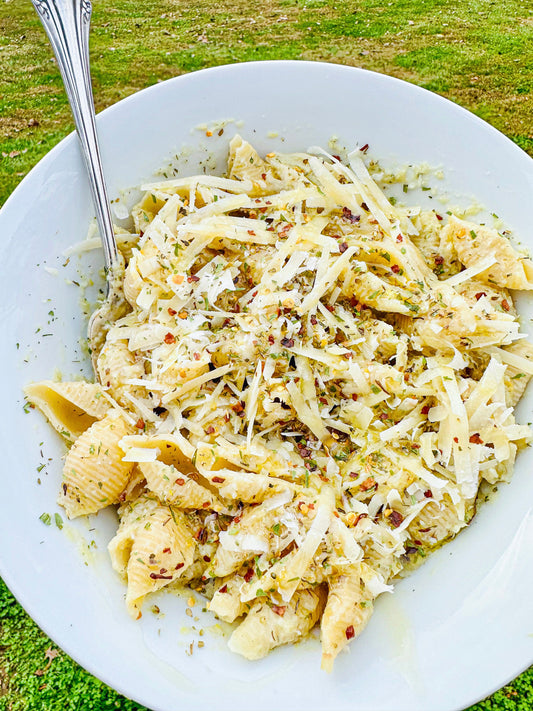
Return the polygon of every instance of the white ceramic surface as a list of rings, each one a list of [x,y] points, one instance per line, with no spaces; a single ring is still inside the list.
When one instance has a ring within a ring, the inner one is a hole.
[[[156,711],[202,709],[215,702],[218,711],[270,711],[274,708],[314,711],[449,711],[464,708],[502,685],[533,662],[533,576],[532,453],[521,453],[513,480],[493,502],[483,507],[471,526],[409,578],[399,583],[393,596],[382,596],[366,631],[338,661],[331,676],[321,672],[318,641],[279,650],[262,662],[249,663],[229,653],[210,616],[194,607],[198,620],[185,616],[186,600],[162,593],[157,601],[163,615],[155,616],[148,609],[140,622],[130,620],[123,604],[123,587],[111,570],[105,548],[115,528],[115,515],[107,511],[88,521],[67,522],[61,531],[38,520],[41,513],[60,511],[55,503],[60,477],[62,445],[37,412],[24,413],[21,389],[27,381],[50,377],[58,367],[66,378],[89,370],[78,343],[86,327],[79,310],[80,288],[67,280],[79,280],[76,257],[65,267],[64,248],[84,238],[93,211],[75,139],[71,135],[46,156],[22,183],[0,212],[2,259],[0,289],[2,388],[4,423],[0,429],[2,460],[2,514],[0,518],[0,570],[9,587],[40,626],[83,666],[110,685]],[[227,66],[191,74],[153,86],[104,111],[98,120],[110,195],[148,178],[185,146],[194,148],[183,168],[192,173],[203,159],[224,158],[228,138],[237,130],[263,151],[303,149],[336,136],[347,146],[369,143],[373,154],[396,163],[425,161],[446,168],[443,185],[452,193],[475,197],[504,219],[524,243],[533,249],[533,160],[480,119],[437,96],[398,80],[352,68],[307,62],[266,62]],[[223,136],[210,138],[197,126],[228,120]],[[531,391],[518,407],[521,422],[531,419]],[[205,629],[205,646],[188,655],[190,641],[201,639],[193,627]],[[521,299],[525,329],[532,314],[531,299]],[[87,262],[96,267],[102,262],[94,253]]]

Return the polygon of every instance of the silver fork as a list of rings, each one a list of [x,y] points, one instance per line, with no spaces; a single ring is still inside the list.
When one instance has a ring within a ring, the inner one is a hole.
[[[101,160],[95,121],[95,113],[90,74],[89,55],[89,34],[92,5],[90,0],[32,0],[52,46],[61,74],[75,123],[87,172],[103,248],[107,278],[107,290],[106,299],[100,308],[92,314],[88,327],[88,336],[94,366],[105,337],[106,328],[113,314],[123,301],[119,286],[123,264],[117,248]]]

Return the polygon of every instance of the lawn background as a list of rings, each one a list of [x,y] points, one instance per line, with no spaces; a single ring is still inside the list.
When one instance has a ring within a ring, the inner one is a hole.
[[[175,75],[223,63],[261,59],[300,59],[328,61],[358,66],[396,76],[446,96],[488,121],[533,156],[533,4],[511,0],[410,0],[345,2],[330,0],[267,0],[260,4],[244,0],[224,4],[217,0],[195,0],[191,3],[162,0],[95,0],[91,36],[91,60],[97,111],[142,88]],[[0,205],[27,172],[73,127],[61,80],[42,29],[29,0],[0,0]],[[121,711],[140,711],[145,708],[120,696],[84,671],[42,634],[0,581],[0,711],[79,711],[117,709]],[[533,667],[508,686],[473,707],[472,711],[530,711],[533,707]]]

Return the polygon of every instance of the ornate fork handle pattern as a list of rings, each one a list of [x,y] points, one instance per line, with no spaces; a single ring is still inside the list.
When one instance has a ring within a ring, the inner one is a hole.
[[[71,108],[82,149],[82,153],[86,166],[99,229],[102,239],[106,266],[109,271],[117,258],[117,250],[97,138],[94,107],[89,66],[89,32],[92,7],[90,0],[32,0],[50,41],[58,64]]]

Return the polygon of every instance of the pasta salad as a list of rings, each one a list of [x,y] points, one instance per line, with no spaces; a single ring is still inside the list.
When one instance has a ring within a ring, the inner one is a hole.
[[[143,185],[144,197],[132,212],[135,237],[124,251],[123,303],[94,345],[95,382],[39,382],[27,386],[26,394],[68,443],[59,498],[69,518],[91,514],[111,505],[118,506],[119,529],[108,546],[112,565],[127,585],[126,606],[133,617],[140,618],[145,597],[163,588],[194,588],[207,596],[209,609],[220,619],[237,624],[229,640],[230,650],[257,660],[279,645],[298,641],[320,624],[323,669],[331,670],[335,656],[363,631],[379,594],[392,591],[394,581],[467,525],[473,518],[482,487],[510,479],[517,451],[530,440],[530,428],[515,422],[514,409],[533,373],[533,347],[522,333],[510,290],[533,290],[533,263],[493,228],[429,210],[401,207],[388,200],[369,172],[362,151],[353,151],[346,162],[315,147],[306,153],[260,155],[238,135],[231,140],[226,177],[199,175]]]

